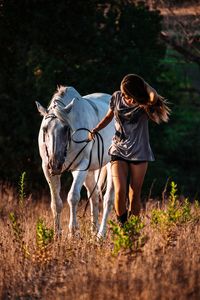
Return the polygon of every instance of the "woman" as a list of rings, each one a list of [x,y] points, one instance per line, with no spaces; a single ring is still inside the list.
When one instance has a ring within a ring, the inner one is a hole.
[[[167,123],[170,110],[165,101],[154,89],[139,76],[135,74],[128,74],[123,79],[121,83],[120,90],[115,92],[111,97],[109,110],[106,115],[89,134],[89,139],[94,138],[95,132],[99,131],[108,125],[114,117],[115,119],[115,127],[116,131],[109,149],[109,153],[111,156],[111,164],[115,193],[115,209],[118,220],[122,225],[127,221],[127,216],[131,214],[138,216],[140,212],[140,203],[141,191],[146,171],[147,171],[148,161],[154,161],[154,157],[149,143],[148,118],[157,123],[163,121]],[[129,179],[129,206],[128,210],[126,201],[127,195],[127,183]]]

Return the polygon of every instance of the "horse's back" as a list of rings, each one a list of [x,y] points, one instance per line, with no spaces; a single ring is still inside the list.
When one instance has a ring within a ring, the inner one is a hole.
[[[96,101],[103,101],[107,103],[108,103],[111,97],[111,95],[110,94],[102,93],[94,93],[90,94],[83,96],[83,98]]]

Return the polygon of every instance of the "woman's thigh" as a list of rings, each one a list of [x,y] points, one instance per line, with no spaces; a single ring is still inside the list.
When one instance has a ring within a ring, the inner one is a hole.
[[[137,164],[130,163],[130,183],[131,187],[134,191],[134,193],[140,192],[141,190],[145,175],[147,170],[148,164],[148,162],[141,162],[143,163]]]
[[[127,162],[118,160],[119,161],[115,161],[111,162],[111,166],[113,182],[114,184],[115,192],[122,192],[126,193],[127,184],[127,180],[128,176],[129,166]]]

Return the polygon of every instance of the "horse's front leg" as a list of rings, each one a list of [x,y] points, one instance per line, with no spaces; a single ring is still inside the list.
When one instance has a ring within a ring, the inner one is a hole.
[[[46,165],[43,165],[43,171],[46,179],[49,185],[51,197],[51,209],[53,214],[54,224],[54,231],[56,235],[60,235],[62,231],[61,226],[60,217],[63,206],[62,199],[61,201],[60,194],[60,186],[61,188],[60,179],[60,175],[50,176],[48,169]]]
[[[73,177],[73,181],[72,185],[68,194],[67,200],[70,208],[70,214],[69,227],[69,231],[70,235],[74,235],[73,234],[78,227],[77,222],[76,216],[76,212],[79,200],[80,200],[80,196],[81,188],[85,179],[87,172],[83,171],[73,171],[72,173]]]
[[[111,165],[109,162],[106,166],[107,170],[107,181],[106,192],[104,196],[103,209],[103,214],[101,223],[99,231],[97,236],[98,236],[99,239],[104,238],[106,234],[106,230],[107,220],[110,212],[113,206],[114,198],[114,189],[112,177],[111,170]]]
[[[99,199],[97,191],[97,186],[96,189],[95,186],[96,184],[94,171],[89,171],[85,180],[85,186],[87,190],[88,197],[90,197],[89,202],[90,200],[91,214],[91,229],[92,233],[97,233],[97,232],[99,229],[98,217],[99,213]],[[95,189],[94,191],[94,187]]]

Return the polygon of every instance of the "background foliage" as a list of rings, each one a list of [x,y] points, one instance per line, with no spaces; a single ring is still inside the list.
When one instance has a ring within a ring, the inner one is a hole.
[[[29,185],[39,186],[46,185],[42,174],[37,142],[37,137],[41,119],[35,107],[35,100],[39,100],[44,106],[48,104],[57,84],[75,87],[82,95],[98,91],[112,93],[117,89],[123,76],[128,73],[138,73],[168,98],[172,105],[173,114],[169,123],[158,126],[151,124],[151,142],[157,161],[150,165],[144,189],[148,190],[153,179],[157,178],[155,194],[161,191],[166,180],[170,175],[182,189],[183,193],[188,192],[194,196],[199,190],[199,169],[200,155],[198,150],[200,141],[198,132],[200,112],[196,92],[189,93],[184,89],[191,86],[193,82],[183,76],[181,66],[182,57],[171,55],[166,45],[160,38],[160,33],[162,29],[162,18],[158,11],[150,11],[142,2],[136,5],[130,1],[115,0],[109,1],[86,1],[77,0],[75,5],[73,0],[48,1],[40,0],[20,1],[8,0],[2,2],[0,13],[0,109],[1,113],[0,124],[0,179],[16,182],[23,170],[27,172]]]

